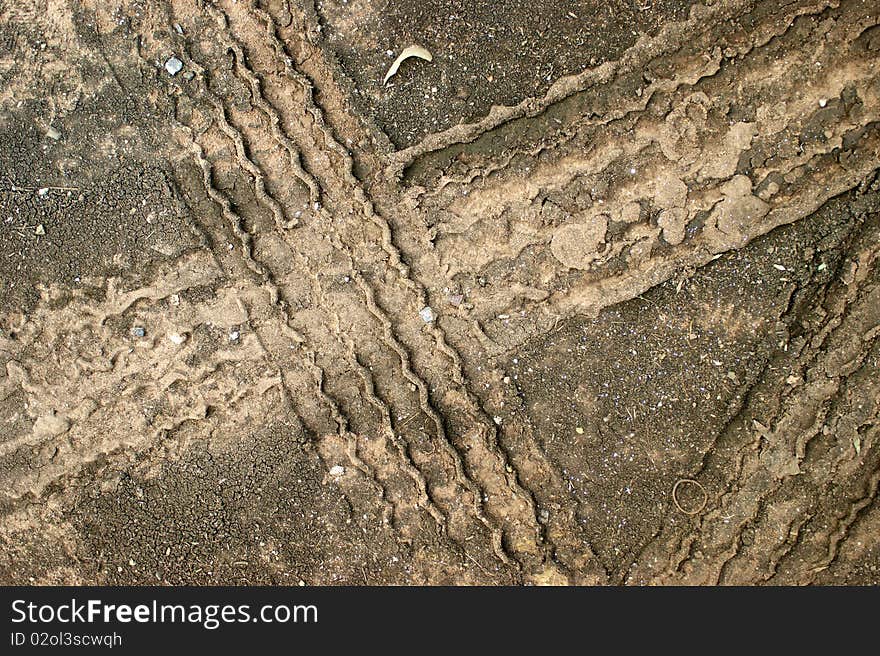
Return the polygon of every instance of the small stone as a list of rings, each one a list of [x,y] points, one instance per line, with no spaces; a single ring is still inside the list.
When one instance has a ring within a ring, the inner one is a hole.
[[[58,140],[62,137],[61,132],[51,125],[47,130],[46,135],[47,137],[53,140]]]
[[[236,330],[234,330],[229,333],[229,341],[238,341],[240,337],[240,332]]]
[[[174,23],[173,26],[175,30],[179,35],[183,35],[184,34],[184,30],[182,26],[178,23]]]
[[[182,345],[186,340],[186,336],[178,333],[173,333],[167,336],[169,340],[176,345]]]
[[[345,472],[345,468],[339,465],[334,465],[329,471],[329,475],[336,477],[342,476]]]
[[[581,427],[579,426],[575,428],[575,432],[579,435],[585,434],[584,433],[584,429]]]
[[[426,324],[432,322],[437,318],[433,310],[430,306],[426,306],[419,311],[419,315]]]
[[[173,56],[165,62],[164,67],[167,72],[170,76],[174,76],[182,70],[183,65],[182,61],[177,58]]]
[[[144,327],[140,326],[136,326],[131,329],[131,334],[135,337],[141,338],[145,336],[146,333]]]
[[[501,425],[503,420],[502,421],[502,417],[498,416],[494,416],[493,419],[493,420],[497,425]]]
[[[463,294],[456,294],[452,295],[449,295],[448,298],[449,303],[454,306],[460,306],[464,299]]]
[[[48,195],[49,189],[47,188],[39,188],[37,192],[39,196],[44,197]]]
[[[828,100],[824,98],[820,98],[818,102],[819,106],[823,108],[827,105]]]
[[[35,235],[40,236],[44,236],[46,233],[46,231],[43,225],[44,224],[40,224],[36,226],[35,231]]]

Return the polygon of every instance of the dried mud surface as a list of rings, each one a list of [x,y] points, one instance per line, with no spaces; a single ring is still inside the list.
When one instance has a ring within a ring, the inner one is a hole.
[[[875,2],[853,0],[666,0],[647,3],[392,1],[0,0],[0,582],[7,584],[879,584],[880,571],[880,19]],[[434,61],[407,60],[386,87],[381,80],[394,56],[412,43],[431,49]],[[174,76],[164,66],[172,56],[183,64]]]

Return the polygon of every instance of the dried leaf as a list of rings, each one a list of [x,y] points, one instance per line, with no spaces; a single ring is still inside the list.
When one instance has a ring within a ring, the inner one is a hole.
[[[402,62],[411,57],[417,57],[425,60],[431,62],[433,58],[430,52],[421,46],[414,45],[405,48],[395,60],[384,77],[383,85],[387,84],[389,79],[396,74]]]

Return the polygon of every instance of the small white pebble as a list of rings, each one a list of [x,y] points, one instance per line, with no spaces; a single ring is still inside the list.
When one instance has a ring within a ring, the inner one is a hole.
[[[342,476],[345,472],[345,467],[338,465],[334,465],[329,471],[329,475],[336,477]]]
[[[240,336],[240,332],[238,331],[231,331],[229,334],[229,341],[235,341],[239,340]]]
[[[178,333],[173,333],[167,336],[169,340],[176,345],[182,345],[186,340],[186,336]]]
[[[827,105],[827,99],[823,98],[821,98],[818,102],[820,107],[824,107],[823,108]]]
[[[433,310],[430,306],[426,306],[419,311],[419,315],[425,323],[429,323],[435,320],[436,316]]]
[[[165,62],[164,67],[166,71],[170,76],[174,76],[181,71],[183,67],[183,63],[177,58],[172,56]]]

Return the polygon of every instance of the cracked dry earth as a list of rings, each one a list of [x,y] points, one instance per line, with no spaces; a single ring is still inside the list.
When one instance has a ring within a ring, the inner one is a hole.
[[[880,375],[880,13],[874,0],[750,0],[544,3],[375,0],[303,2],[276,0],[0,0],[0,579],[3,583],[198,584],[880,584]],[[386,87],[380,83],[394,55],[415,42],[431,50],[434,62],[407,60]],[[174,76],[164,66],[172,56],[184,65]]]

